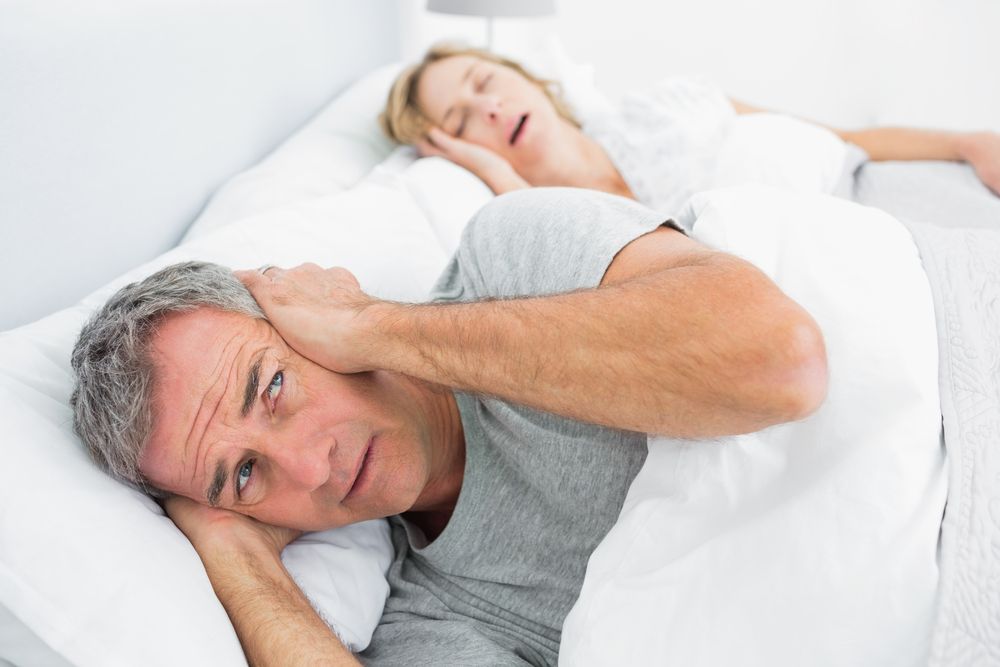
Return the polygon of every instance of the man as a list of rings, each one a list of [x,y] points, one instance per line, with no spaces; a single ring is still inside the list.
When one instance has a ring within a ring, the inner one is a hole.
[[[389,574],[392,592],[371,645],[359,658],[370,664],[556,664],[561,625],[582,585],[588,556],[614,522],[631,481],[644,460],[646,432],[697,438],[747,432],[806,416],[821,403],[827,386],[823,339],[813,319],[755,268],[737,258],[705,248],[629,199],[569,189],[538,189],[502,196],[475,216],[434,291],[434,304],[413,305],[384,302],[366,295],[348,270],[312,267],[237,272],[267,319],[224,268],[201,264],[179,265],[122,290],[84,329],[74,354],[76,428],[100,461],[117,476],[166,497],[167,510],[195,546],[253,664],[355,664],[280,566],[279,551],[299,533],[377,517],[391,518],[396,557]]]

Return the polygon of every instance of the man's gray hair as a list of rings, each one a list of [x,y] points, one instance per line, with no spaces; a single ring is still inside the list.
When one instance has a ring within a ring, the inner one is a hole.
[[[94,461],[112,476],[157,497],[168,495],[150,483],[141,472],[138,464],[152,429],[152,398],[155,368],[150,352],[150,344],[158,327],[168,315],[205,307],[235,312],[262,319],[264,314],[249,292],[228,268],[205,262],[188,261],[164,268],[141,281],[127,285],[117,292],[83,327],[72,354],[72,366],[76,376],[76,385],[71,398],[75,431],[86,445]]]

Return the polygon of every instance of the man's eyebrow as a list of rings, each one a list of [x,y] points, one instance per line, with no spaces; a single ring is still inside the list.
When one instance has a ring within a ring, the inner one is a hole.
[[[469,77],[476,66],[477,63],[472,63],[465,73],[462,78],[462,83],[464,83]],[[442,119],[441,124],[443,126],[454,109],[454,106],[448,108],[444,115]]]
[[[256,400],[259,384],[259,376],[262,363],[262,356],[259,355],[252,365],[249,371],[244,391],[243,400],[241,408],[241,416],[245,418],[250,412]]]
[[[255,404],[259,385],[259,379],[264,353],[262,349],[257,355],[249,370],[243,394],[243,399],[240,412],[242,417],[247,417]],[[209,505],[213,507],[217,506],[220,495],[228,480],[228,467],[224,461],[217,461],[214,476],[206,494]]]
[[[228,478],[226,473],[227,467],[223,461],[219,461],[216,465],[215,473],[211,484],[206,494],[208,502],[211,507],[217,507],[219,498]]]

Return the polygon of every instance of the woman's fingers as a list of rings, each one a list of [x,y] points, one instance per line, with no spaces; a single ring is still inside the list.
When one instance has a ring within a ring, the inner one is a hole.
[[[495,157],[493,153],[484,147],[458,138],[450,135],[437,127],[433,127],[428,131],[429,142],[432,146],[437,148],[440,154],[454,161],[461,163],[488,155]]]
[[[497,194],[529,186],[527,181],[518,174],[510,163],[499,153],[479,144],[454,137],[436,127],[431,127],[428,132],[427,139],[418,146],[424,155],[439,155],[468,170],[478,177]]]
[[[966,158],[973,167],[981,181],[996,194],[1000,195],[1000,134],[992,132],[982,132],[973,136],[971,146]]]
[[[427,157],[444,156],[443,152],[427,140],[418,140],[415,145],[419,155],[422,157]]]
[[[456,142],[460,141],[434,125],[433,127],[429,128],[427,135],[430,143],[442,150],[446,150],[450,146],[454,146]]]

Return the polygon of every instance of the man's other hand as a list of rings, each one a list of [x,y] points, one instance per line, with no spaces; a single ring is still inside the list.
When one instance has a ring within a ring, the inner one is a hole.
[[[275,667],[289,665],[359,665],[350,652],[317,614],[283,566],[280,557],[281,550],[301,533],[296,530],[271,526],[228,510],[208,507],[185,497],[173,496],[164,502],[167,513],[186,535],[198,551],[214,590],[229,615],[250,664],[259,667]]]
[[[301,531],[269,525],[247,516],[223,509],[208,507],[183,496],[171,496],[163,502],[168,515],[189,539],[204,560],[209,555],[209,551],[224,551],[235,549],[250,551],[262,550],[277,555],[292,541],[301,535]]]

